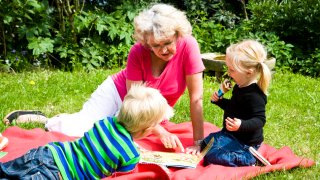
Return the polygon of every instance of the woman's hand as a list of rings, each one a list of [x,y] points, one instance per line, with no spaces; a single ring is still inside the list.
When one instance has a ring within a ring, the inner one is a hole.
[[[241,120],[237,118],[231,119],[233,118],[228,117],[225,119],[226,123],[226,129],[230,131],[238,131],[240,127],[241,123]]]
[[[181,142],[178,137],[174,134],[171,133],[164,129],[161,125],[158,125],[154,128],[153,133],[159,137],[161,141],[164,145],[165,148],[173,149],[177,149],[178,148],[180,152],[184,152],[184,148]]]
[[[170,133],[167,130],[167,132],[162,134],[160,137],[161,142],[164,144],[165,148],[171,148],[176,149],[178,148],[180,152],[184,152],[184,148],[181,142],[178,137],[174,134]]]
[[[186,148],[186,153],[189,154],[198,155],[196,156],[200,155],[200,145],[194,145]]]

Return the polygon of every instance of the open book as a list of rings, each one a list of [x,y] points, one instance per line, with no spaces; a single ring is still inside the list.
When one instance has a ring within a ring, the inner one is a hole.
[[[199,156],[190,154],[182,153],[166,152],[156,151],[152,151],[144,149],[143,148],[142,150],[140,146],[141,155],[140,163],[149,163],[161,165],[169,167],[190,168],[195,168],[209,150],[214,142],[214,138],[212,138],[207,145],[200,154]]]

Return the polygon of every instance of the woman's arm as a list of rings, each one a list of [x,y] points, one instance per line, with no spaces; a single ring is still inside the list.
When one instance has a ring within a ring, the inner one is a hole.
[[[204,138],[204,131],[203,127],[204,122],[203,117],[203,80],[202,78],[203,74],[204,73],[200,72],[192,75],[188,75],[186,78],[187,86],[189,94],[190,106],[190,113],[193,129],[193,138],[195,142]],[[196,150],[198,151],[200,150],[198,144],[195,143]]]

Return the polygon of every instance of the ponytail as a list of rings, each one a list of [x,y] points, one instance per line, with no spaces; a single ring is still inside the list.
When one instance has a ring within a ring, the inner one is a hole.
[[[262,68],[257,68],[257,70],[260,70],[260,76],[257,83],[259,87],[264,93],[265,94],[267,95],[268,91],[267,92],[271,79],[271,72],[268,66],[263,62],[261,62],[259,66]]]

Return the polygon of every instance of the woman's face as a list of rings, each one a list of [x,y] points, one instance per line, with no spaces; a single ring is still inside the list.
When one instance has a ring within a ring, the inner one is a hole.
[[[168,38],[161,41],[155,41],[154,37],[152,36],[149,37],[147,42],[156,56],[164,61],[168,61],[175,55],[176,51],[176,39],[177,39],[176,35],[173,36]]]

